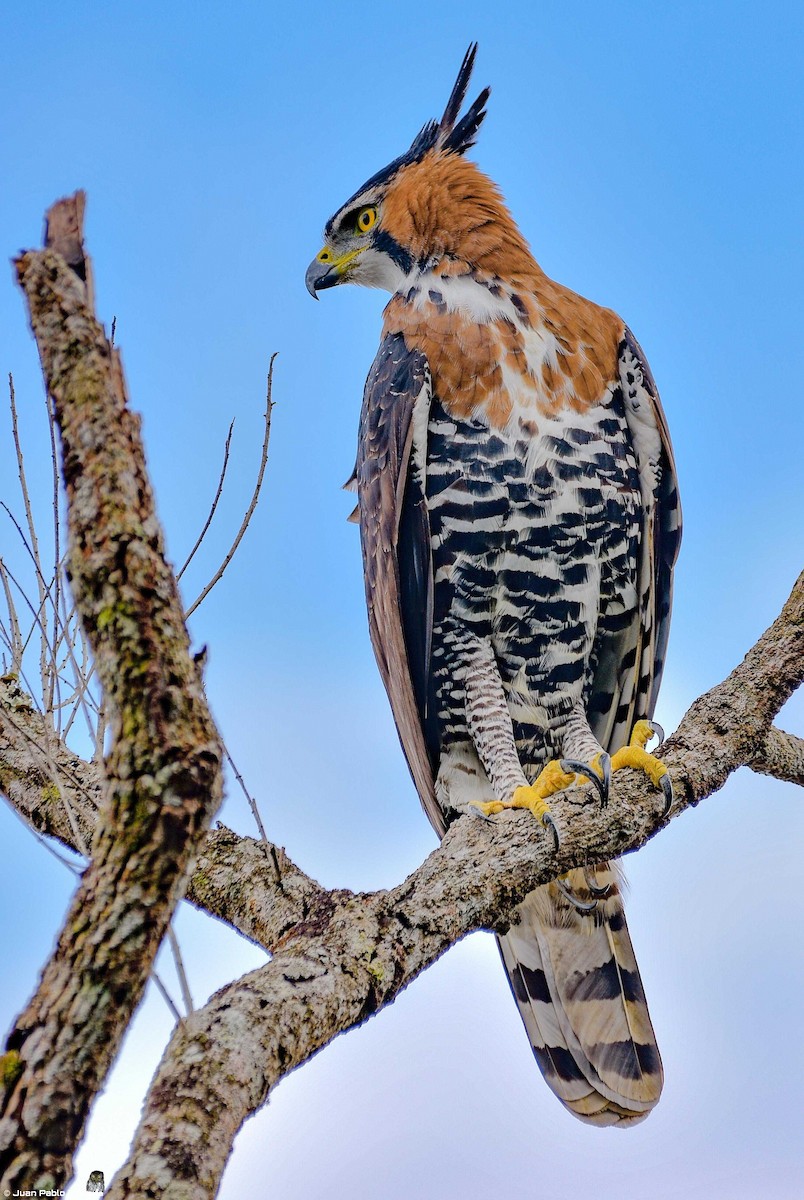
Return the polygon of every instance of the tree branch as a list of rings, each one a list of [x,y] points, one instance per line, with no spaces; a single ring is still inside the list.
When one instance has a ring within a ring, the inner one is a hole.
[[[144,460],[138,421],[127,408],[121,361],[89,307],[91,272],[82,249],[82,193],[49,210],[45,251],[23,253],[16,263],[60,433],[68,504],[69,570],[79,611],[113,715],[113,738],[92,862],[84,875],[38,989],[7,1040],[0,1111],[0,1185],[9,1190],[60,1188],[71,1175],[73,1149],[81,1134],[91,1102],[102,1085],[149,976],[159,944],[186,883],[190,864],[221,798],[221,748],[189,650],[176,581],[167,563]]]
[[[150,1092],[128,1164],[114,1184],[113,1197],[153,1194],[212,1197],[238,1128],[264,1101],[277,1081],[339,1033],[391,1002],[398,991],[463,935],[477,928],[505,928],[506,915],[531,888],[574,866],[601,860],[638,848],[671,819],[719,788],[732,771],[742,764],[797,782],[804,741],[767,725],[804,676],[804,574],[777,619],[726,681],[696,702],[661,751],[673,777],[676,799],[670,818],[657,817],[657,798],[639,774],[616,775],[608,808],[602,812],[587,788],[566,793],[552,802],[562,830],[561,854],[555,855],[527,816],[507,814],[490,823],[463,819],[450,830],[440,848],[399,888],[370,895],[323,891],[276,847],[220,829],[208,834],[187,897],[276,954],[271,964],[228,986],[176,1030]],[[0,784],[23,812],[31,812],[32,772],[37,766],[36,717],[14,683],[0,686],[0,766]],[[30,759],[16,757],[11,773],[1,770],[8,757],[8,710],[16,706],[15,727],[25,719]],[[86,801],[93,767],[61,749]],[[38,827],[56,833],[57,803],[51,794],[35,810]],[[187,1119],[202,1135],[187,1155]]]
[[[511,909],[538,885],[571,868],[612,858],[640,848],[673,818],[720,788],[733,770],[751,760],[757,745],[777,741],[767,726],[804,676],[804,573],[779,617],[728,678],[694,703],[660,753],[672,775],[676,798],[670,816],[657,815],[658,798],[640,773],[617,774],[607,809],[601,809],[590,789],[574,789],[551,801],[562,836],[558,853],[528,815],[508,813],[489,823],[465,817],[451,827],[439,848],[398,888],[365,896],[335,891],[322,895],[307,919],[289,931],[270,963],[218,992],[207,1005],[176,1028],[149,1093],[129,1159],[112,1184],[109,1200],[146,1195],[201,1200],[214,1196],[238,1128],[266,1100],[275,1083],[334,1038],[391,1002],[401,989],[463,935],[481,928],[505,930]],[[192,1153],[188,1153],[188,1131],[192,1130]]]
[[[86,845],[92,844],[102,798],[103,776],[98,766],[75,755],[63,742],[48,735],[47,725],[14,678],[0,678],[0,791],[36,831],[55,838],[72,850],[82,852],[66,810],[74,814]],[[246,838],[222,826],[209,832],[196,861],[185,898],[268,951],[281,941],[290,927],[305,919],[323,889],[291,861],[284,849],[261,839]]]
[[[755,772],[771,776],[784,781],[804,786],[804,739],[778,729],[774,726],[769,729],[765,738],[754,753],[747,764]]]

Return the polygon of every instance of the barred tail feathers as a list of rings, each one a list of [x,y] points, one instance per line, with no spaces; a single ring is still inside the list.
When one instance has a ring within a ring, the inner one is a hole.
[[[614,869],[610,866],[596,869],[596,883],[612,888],[593,913],[580,914],[554,883],[537,889],[518,907],[516,919],[508,934],[498,939],[503,962],[535,1056],[549,1086],[571,1113],[585,1122],[598,1125],[628,1125],[643,1120],[658,1101],[663,1081],[661,1062],[627,928]],[[580,900],[590,896],[582,871],[572,871],[565,882]]]

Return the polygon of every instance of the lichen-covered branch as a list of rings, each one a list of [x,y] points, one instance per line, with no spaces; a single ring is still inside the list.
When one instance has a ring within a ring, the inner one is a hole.
[[[78,853],[91,845],[103,796],[104,780],[100,768],[74,754],[51,730],[15,677],[0,678],[0,790],[34,829],[57,839]]]
[[[85,846],[92,843],[102,796],[103,778],[100,767],[77,756],[53,734],[15,678],[0,678],[0,790],[36,831],[55,838],[72,850],[81,851],[69,813],[73,816]],[[185,898],[199,908],[225,922],[248,939],[270,951],[285,935],[289,927],[304,919],[323,889],[292,862],[283,848],[220,827],[209,832],[197,858]]]
[[[290,930],[269,964],[223,989],[175,1031],[152,1085],[128,1162],[113,1182],[109,1200],[145,1196],[176,1200],[207,1200],[214,1196],[237,1130],[281,1078],[334,1038],[391,1002],[401,989],[463,935],[480,928],[505,929],[507,914],[533,887],[574,866],[610,858],[639,848],[674,817],[720,788],[731,772],[752,759],[757,747],[777,741],[768,724],[804,676],[804,573],[779,617],[730,676],[695,703],[660,752],[672,775],[676,799],[670,816],[659,816],[657,798],[643,777],[632,772],[617,775],[606,810],[584,788],[551,800],[562,834],[558,853],[529,816],[508,813],[490,822],[465,817],[449,830],[442,844],[401,886],[366,896],[343,892],[324,893],[305,921]]]
[[[804,739],[771,726],[766,736],[751,757],[748,764],[753,771],[804,787]]]
[[[69,572],[78,608],[112,714],[113,738],[91,861],[72,902],[54,954],[45,967],[39,987],[9,1036],[3,1063],[3,1089],[0,1095],[0,1186],[8,1190],[58,1188],[70,1177],[73,1152],[95,1095],[101,1087],[147,981],[158,947],[221,796],[221,747],[189,649],[177,584],[165,557],[136,418],[127,407],[121,362],[91,310],[91,273],[82,250],[82,194],[50,210],[45,250],[25,253],[15,262],[59,429],[68,506]]]

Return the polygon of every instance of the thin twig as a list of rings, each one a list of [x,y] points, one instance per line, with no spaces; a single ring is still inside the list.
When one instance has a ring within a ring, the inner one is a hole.
[[[224,753],[237,781],[249,804],[257,826],[262,841],[267,844],[268,840],[263,824],[257,803],[248,790],[244,780],[235,763],[227,747],[224,744]]]
[[[31,631],[23,642],[23,653],[29,642],[34,630],[38,628],[41,634],[46,640],[48,636],[41,617],[42,610],[46,601],[41,604],[38,610],[34,608],[33,604],[22,586],[12,571],[4,564],[4,571],[10,581],[17,589],[21,597],[30,610],[33,620]],[[0,506],[6,510],[22,536],[22,530],[7,508],[4,502],[0,502]],[[47,639],[47,651],[55,662],[55,652]]]
[[[90,656],[85,636],[77,616],[74,599],[68,612],[66,605],[67,592],[62,591],[62,624],[67,627],[72,619],[75,623],[82,654],[82,662],[78,664],[73,653],[71,657],[76,678],[76,704],[62,732],[63,740],[67,737],[79,710],[83,712],[90,737],[95,744],[101,708],[96,702],[89,688],[95,669],[94,662],[90,662]],[[90,703],[97,713],[97,721],[91,718],[87,707]],[[70,645],[75,647],[75,640],[70,638]]]
[[[189,1014],[195,1011],[182,954],[177,936],[171,923],[166,932],[179,982],[186,1013]]]
[[[43,750],[47,758],[51,781],[58,791],[81,853],[88,858],[89,852],[70,806],[63,794],[63,790],[60,785],[60,775],[49,745],[44,745]],[[24,682],[43,720],[43,726],[47,739],[58,738],[52,719],[52,713],[48,713],[39,702],[24,671],[22,663],[20,663],[19,675]],[[6,567],[4,567],[9,579],[18,590],[33,614],[35,623],[41,625],[40,619],[29,598],[12,572]],[[55,669],[55,653],[51,650],[46,631],[42,630],[48,650],[51,654]],[[57,692],[61,691],[57,674]]]
[[[258,475],[251,501],[237,535],[227,555],[216,573],[184,615],[186,621],[203,601],[220,579],[235,553],[247,529],[259,498],[267,461],[273,403],[271,396],[273,367],[276,353],[271,356],[268,373],[265,420],[265,430]]]
[[[0,500],[0,505],[13,523],[34,566],[39,594],[39,609],[35,610],[18,582],[9,571],[9,575],[28,603],[34,616],[34,624],[23,645],[23,653],[35,629],[39,628],[41,641],[40,658],[40,682],[43,699],[45,703],[48,689],[48,680],[56,676],[55,689],[59,690],[58,680],[57,657],[55,645],[50,642],[47,617],[48,600],[53,603],[50,587],[42,572],[35,532],[30,544],[20,524],[6,503]],[[45,704],[47,719],[52,721],[52,705]],[[54,639],[57,635],[58,614],[54,615]],[[51,662],[48,668],[48,656]]]
[[[54,608],[53,626],[55,642],[51,647],[48,637],[47,625],[42,616],[49,600],[53,606],[54,602],[50,584],[45,581],[31,548],[19,523],[5,502],[0,502],[16,529],[34,565],[40,584],[40,607],[37,611],[19,582],[6,567],[8,574],[33,614],[33,625],[22,646],[23,654],[35,630],[39,628],[46,641],[51,660],[54,683],[55,707],[60,711],[62,706],[60,673],[58,667],[58,647],[64,640],[74,672],[78,696],[83,706],[89,734],[97,743],[98,725],[101,721],[102,711],[100,706],[96,706],[98,714],[98,722],[93,722],[86,707],[86,695],[92,696],[86,690],[89,681],[84,666],[80,667],[75,659],[74,642],[69,631],[69,621],[74,608],[68,614],[64,605],[64,590],[60,590],[65,614],[60,627],[59,615]],[[44,713],[56,733],[53,717],[53,703],[48,707],[43,691]],[[83,688],[80,682],[86,678]],[[78,629],[84,634],[79,623]],[[72,718],[67,727],[72,724]]]
[[[180,1012],[167,989],[156,970],[152,970],[150,976],[172,1014],[177,1023],[181,1021],[182,1017]]]
[[[232,435],[235,422],[234,418],[230,424],[225,444],[223,464],[220,473],[217,488],[207,519],[194,545],[181,568],[178,572],[176,577],[179,581],[201,545],[213,519],[223,488],[229,460]]]
[[[80,877],[82,868],[71,862],[58,851],[17,809],[14,805],[4,794],[0,793],[6,801],[7,806],[26,829],[43,847],[49,853],[62,865],[66,867],[74,876]]]
[[[52,498],[54,541],[54,568],[53,585],[54,639],[56,635],[59,619],[59,596],[61,588],[60,519],[59,506],[59,473],[57,457],[55,416],[51,397],[47,394],[46,403],[51,449],[52,477]],[[46,710],[53,708],[54,694],[54,686],[53,673],[51,672],[48,682],[48,690],[44,697]],[[53,662],[55,673],[58,678],[57,662]],[[61,713],[61,705],[58,709],[60,725]]]
[[[17,611],[6,568],[2,558],[0,558],[0,580],[2,580],[9,620],[10,630],[8,642],[11,655],[10,669],[14,673],[19,673],[22,663],[23,647]]]
[[[47,656],[48,648],[47,621],[44,590],[44,577],[42,573],[38,542],[24,467],[24,459],[19,432],[19,426],[15,398],[13,376],[9,372],[9,396],[12,424],[12,430],[18,469],[18,477],[25,510],[30,539],[30,552],[36,568],[38,589],[40,598],[40,610],[42,611],[40,653],[40,672],[43,697],[47,691]]]
[[[37,748],[41,751],[49,778],[67,818],[73,837],[75,846],[85,859],[89,859],[90,855],[88,846],[78,823],[76,815],[65,793],[61,772],[53,754],[51,739],[59,737],[48,722],[23,668],[18,676],[25,686],[41,720],[44,737],[43,741],[37,744]],[[18,728],[17,722],[12,722]]]

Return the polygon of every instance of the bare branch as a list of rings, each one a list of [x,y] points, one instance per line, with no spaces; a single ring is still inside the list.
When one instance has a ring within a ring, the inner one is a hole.
[[[27,636],[21,643],[20,669],[22,673],[22,659],[34,633],[38,628],[40,635],[40,683],[39,690],[42,697],[42,711],[49,723],[53,726],[54,694],[59,697],[56,707],[60,706],[60,684],[57,659],[56,643],[58,636],[58,613],[53,609],[53,641],[52,645],[48,624],[48,601],[53,608],[53,599],[50,587],[42,574],[37,550],[35,551],[13,513],[5,502],[0,501],[0,506],[6,513],[17,531],[25,549],[31,559],[35,572],[40,603],[36,609],[23,587],[6,565],[5,572],[10,582],[14,584],[32,615],[32,626]]]
[[[174,1018],[175,1022],[179,1022],[182,1018],[181,1014],[164,983],[158,973],[155,970],[150,974],[156,987]]]
[[[263,481],[267,461],[273,403],[272,398],[272,382],[273,366],[276,356],[275,352],[270,359],[267,386],[264,438],[263,442],[257,479],[251,500],[233,544],[218,570],[197,598],[185,613],[185,620],[196,610],[220,579],[233,557],[249,525],[258,501]]]
[[[205,523],[195,543],[182,566],[175,576],[179,582],[201,545],[213,519],[219,501],[222,493],[229,462],[231,442],[235,423],[233,419],[230,424],[225,443],[223,461],[214,498]]]
[[[24,650],[16,607],[11,589],[9,576],[2,558],[0,558],[0,578],[3,588],[9,620],[9,630],[7,636],[7,644],[11,658],[8,667],[8,674],[18,674],[22,667],[22,658]]]
[[[243,837],[222,826],[210,832],[200,852],[186,899],[229,925],[251,941],[268,949],[276,945],[294,924],[305,919],[323,889],[294,865],[281,848],[250,838]],[[0,679],[0,789],[34,830],[55,838],[73,850],[81,850],[70,824],[65,817],[64,802],[68,802],[78,819],[83,836],[90,845],[102,803],[103,778],[98,764],[80,759],[62,742],[55,742],[54,762],[61,786],[52,786],[42,718],[15,679]]]
[[[29,542],[25,537],[17,524],[19,532],[34,562],[39,596],[39,624],[41,633],[40,644],[40,673],[43,697],[47,691],[48,638],[46,604],[45,605],[46,587],[42,571],[38,542],[28,489],[24,465],[24,460],[19,433],[18,417],[16,407],[13,377],[9,375],[10,408],[12,421],[12,429],[17,463],[19,484],[23,500],[28,528]]]
[[[56,948],[35,995],[8,1038],[0,1114],[0,1184],[7,1189],[60,1187],[71,1175],[73,1150],[85,1123],[89,1105],[103,1083],[152,968],[158,946],[184,888],[190,863],[221,797],[221,748],[190,653],[176,582],[167,564],[146,472],[137,418],[127,408],[121,363],[88,305],[90,269],[81,247],[82,194],[50,209],[45,251],[24,253],[16,262],[62,440],[64,473],[68,501],[69,569],[81,618],[91,643],[101,685],[114,713],[114,740],[107,766],[106,795],[93,846],[93,858],[74,897]]]
[[[178,939],[171,924],[166,932],[179,982],[186,1014],[191,1013],[194,1009],[189,983]]]
[[[227,747],[224,744],[224,750],[226,758],[239,786],[245,797],[249,805],[261,838],[263,842],[268,843],[268,840],[256,799],[252,796],[247,787],[242,775],[236,765]]]
[[[53,668],[49,678],[47,688],[43,693],[44,708],[46,712],[53,708],[54,698],[54,687],[58,687],[58,665],[56,658],[58,647],[58,625],[60,610],[61,572],[62,568],[60,543],[61,539],[61,527],[59,507],[59,475],[56,446],[56,422],[52,399],[48,395],[47,403],[48,424],[51,448],[52,480],[52,504],[54,551],[53,592],[52,598],[54,621],[54,653]],[[61,704],[58,708],[59,720],[61,715]]]
[[[474,927],[504,928],[507,912],[534,886],[577,864],[611,857],[642,844],[667,822],[655,815],[656,798],[638,774],[618,775],[605,814],[584,790],[570,791],[554,801],[562,832],[562,853],[556,857],[529,818],[511,814],[489,823],[464,819],[451,829],[441,847],[400,888],[367,896],[324,891],[289,861],[283,851],[221,829],[209,834],[187,897],[276,953],[272,963],[226,988],[176,1030],[150,1094],[129,1164],[111,1194],[116,1198],[147,1190],[147,1163],[161,1182],[194,1180],[188,1196],[211,1197],[239,1123],[263,1102],[274,1082],[338,1033],[391,1001],[398,991],[449,945]],[[725,682],[697,701],[661,752],[671,771],[678,799],[673,817],[721,786],[732,769],[757,757],[756,745],[777,747],[776,762],[768,754],[767,769],[786,778],[792,759],[777,754],[780,746],[797,753],[801,741],[767,726],[804,675],[804,579],[802,575],[778,620]],[[194,1121],[202,1120],[201,1157],[189,1162],[181,1132],[189,1103]],[[215,1070],[210,1074],[201,1061],[200,1042]],[[0,720],[6,706],[0,689]]]
[[[755,732],[764,740],[770,721],[804,676],[804,573],[780,615],[729,678],[696,701],[660,752],[671,773],[677,798],[670,817],[657,815],[657,798],[639,773],[617,774],[607,808],[603,811],[588,788],[574,789],[551,801],[560,826],[562,843],[558,853],[528,815],[508,813],[491,823],[464,817],[449,829],[440,847],[399,887],[367,896],[335,891],[322,894],[307,918],[277,944],[273,961],[225,988],[175,1030],[151,1088],[129,1160],[113,1182],[109,1200],[174,1191],[185,1200],[207,1200],[214,1196],[235,1136],[242,1122],[266,1100],[273,1085],[336,1036],[388,1004],[412,979],[465,934],[480,928],[506,929],[506,916],[533,888],[586,861],[602,861],[639,848],[673,818],[721,787],[728,775],[752,755]],[[186,1151],[187,1120],[193,1124],[196,1151],[190,1157]]]
[[[804,739],[778,729],[773,725],[768,731],[766,736],[747,764],[755,772],[771,776],[784,781],[804,786]]]

